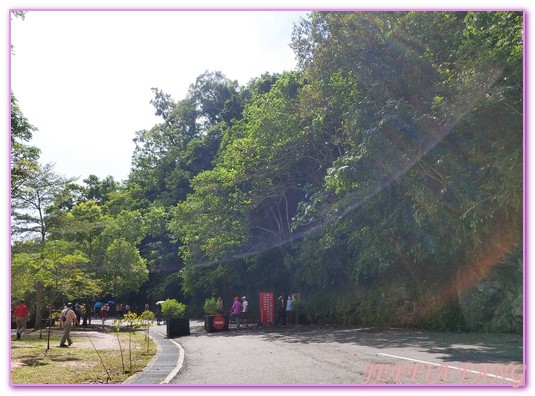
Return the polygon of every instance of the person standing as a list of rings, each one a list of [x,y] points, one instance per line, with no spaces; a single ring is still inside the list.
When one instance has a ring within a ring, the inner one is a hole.
[[[160,325],[160,322],[162,322],[162,313],[161,304],[158,304],[156,310],[155,316],[156,316],[157,325]]]
[[[25,300],[21,298],[19,305],[16,306],[14,312],[16,327],[17,339],[20,339],[22,334],[26,330],[27,322],[30,313],[28,308],[25,304]]]
[[[86,303],[87,317],[87,323],[90,327],[91,324],[93,312],[92,309],[92,305],[88,303],[87,305]]]
[[[73,324],[78,326],[79,322],[76,315],[76,314],[72,308],[72,303],[68,302],[67,306],[61,313],[61,319],[63,326],[64,332],[60,342],[60,347],[68,347],[73,343],[70,337],[70,333]],[[68,342],[68,345],[65,345],[65,342]]]
[[[279,325],[279,322],[282,326],[286,326],[286,301],[285,297],[283,293],[281,293],[277,300],[277,309],[278,317],[275,323],[275,326]]]
[[[242,299],[243,311],[242,311],[243,313],[247,312],[248,306],[248,302],[245,295],[244,297],[243,295]]]
[[[240,316],[242,312],[243,308],[243,306],[238,296],[234,297],[234,302],[232,306],[230,315],[229,315],[231,319],[235,320],[238,330],[240,327]]]
[[[293,314],[293,302],[294,302],[291,294],[289,294],[286,303],[286,319],[290,324],[294,323]]]
[[[82,310],[80,304],[77,302],[76,302],[74,307],[74,311],[76,315],[77,319],[77,323],[79,324],[82,317]]]
[[[104,329],[105,322],[108,317],[109,307],[108,303],[106,303],[101,309],[100,317],[101,317],[102,322],[102,326]]]
[[[81,308],[82,322],[82,326],[85,328],[87,326],[88,310],[86,303],[82,303]]]

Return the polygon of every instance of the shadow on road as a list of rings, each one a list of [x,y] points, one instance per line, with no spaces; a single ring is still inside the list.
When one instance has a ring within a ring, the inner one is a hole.
[[[305,343],[309,344],[330,342],[346,344],[364,345],[380,349],[413,347],[427,353],[444,355],[439,358],[445,362],[456,361],[471,363],[485,362],[490,363],[523,362],[523,339],[521,335],[507,334],[467,333],[448,333],[417,330],[393,329],[366,329],[314,328],[288,329],[283,328],[276,331],[265,332],[261,335],[269,339],[276,339],[290,343]]]
[[[512,362],[523,363],[523,336],[513,334],[463,333],[449,333],[418,330],[396,329],[364,329],[297,325],[286,327],[259,327],[255,326],[245,327],[239,330],[235,329],[223,332],[207,333],[202,328],[193,333],[198,336],[221,337],[233,337],[243,335],[256,335],[268,341],[277,341],[287,343],[318,344],[333,343],[359,345],[380,349],[412,347],[422,352],[436,354],[437,358],[445,362],[452,362],[456,361],[470,363],[499,363],[508,364]]]

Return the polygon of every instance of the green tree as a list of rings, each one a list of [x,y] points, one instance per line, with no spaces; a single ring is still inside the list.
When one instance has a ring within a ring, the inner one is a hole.
[[[17,194],[20,187],[26,183],[39,168],[38,161],[40,155],[40,151],[37,147],[31,146],[26,143],[30,141],[33,135],[37,130],[27,119],[23,114],[20,108],[17,100],[12,91],[11,93],[11,184],[11,190],[12,194]]]
[[[414,12],[314,13],[296,29],[293,44],[302,70],[251,84],[242,117],[223,130],[223,140],[213,169],[199,174],[190,182],[194,192],[176,206],[170,226],[187,262],[183,275],[185,290],[191,293],[203,284],[205,294],[222,287],[227,268],[242,268],[259,275],[269,266],[268,277],[274,283],[286,269],[274,270],[282,260],[302,286],[319,300],[329,292],[333,303],[341,294],[345,300],[335,310],[351,320],[360,320],[353,313],[361,310],[372,316],[363,316],[369,323],[384,323],[407,318],[393,308],[398,302],[383,298],[384,309],[378,309],[378,301],[371,301],[382,288],[405,288],[395,284],[396,280],[417,286],[400,299],[419,302],[428,300],[455,307],[457,295],[450,293],[441,296],[426,285],[455,279],[490,248],[501,257],[521,243],[522,161],[522,19],[519,13]],[[424,311],[412,313],[413,323],[420,323],[421,315],[433,315]],[[325,311],[331,306],[323,299]]]
[[[46,211],[52,205],[59,194],[64,190],[66,185],[73,181],[55,173],[52,164],[47,164],[29,172],[26,179],[16,190],[12,191],[12,216],[13,220],[12,229],[12,235],[18,236],[24,238],[33,238],[37,236],[42,244],[46,240],[48,229]]]
[[[220,259],[230,257],[236,248],[240,246],[245,237],[242,217],[245,213],[242,209],[244,203],[239,201],[241,195],[234,183],[234,174],[224,169],[218,169],[211,171],[206,171],[202,173],[192,181],[197,193],[191,195],[172,212],[173,217],[169,225],[171,231],[178,241],[185,246],[182,249],[182,257],[195,263],[212,263]]]
[[[84,265],[88,262],[87,257],[66,241],[46,241],[43,246],[38,246],[42,251],[33,253],[24,251],[19,246],[19,252],[13,255],[11,269],[11,285],[13,292],[12,298],[19,298],[27,293],[35,294],[35,328],[39,329],[41,325],[41,314],[44,301],[48,305],[56,303],[63,298],[67,299],[89,297],[95,297],[99,291],[98,283]]]
[[[446,279],[455,279],[458,270],[465,269],[473,258],[492,245],[498,223],[509,230],[510,239],[500,235],[501,244],[511,246],[511,240],[521,241],[520,212],[522,167],[521,84],[521,15],[517,13],[448,13],[316,13],[296,31],[293,42],[306,76],[311,82],[303,92],[302,107],[313,121],[325,128],[341,131],[343,136],[340,154],[326,170],[324,186],[313,186],[315,192],[300,204],[299,225],[318,230],[320,244],[336,242],[339,247],[329,255],[340,249],[350,252],[349,257],[335,255],[341,268],[328,273],[342,273],[346,265],[350,265],[347,279],[378,284],[402,268],[410,273],[416,285],[439,274]],[[311,234],[302,246],[300,262],[310,263],[310,268],[319,268],[326,256],[314,254],[318,236]],[[311,271],[304,279],[313,280]]]
[[[206,72],[197,78],[195,83],[191,85],[186,98],[176,102],[167,94],[153,87],[155,97],[151,102],[155,107],[157,115],[162,116],[163,122],[148,130],[138,131],[134,140],[136,147],[133,154],[132,169],[129,179],[130,185],[138,185],[150,202],[158,201],[165,206],[171,206],[184,199],[191,191],[189,183],[190,179],[200,172],[213,167],[212,161],[216,155],[222,135],[222,129],[241,114],[242,100],[237,83],[229,80],[220,72]]]
[[[243,106],[239,93],[239,87],[237,81],[231,81],[220,72],[206,72],[196,78],[196,82],[190,86],[188,95],[193,101],[197,109],[202,130],[208,130],[212,126],[220,122],[229,122],[233,119],[240,119]]]
[[[203,172],[192,180],[192,186],[195,192],[178,205],[170,227],[185,246],[183,251],[188,259],[198,264],[236,257],[244,257],[275,246],[281,246],[290,239],[291,220],[294,214],[304,186],[316,173],[308,167],[314,162],[312,154],[302,148],[303,131],[299,116],[298,93],[303,84],[299,75],[295,73],[286,73],[277,80],[268,92],[254,96],[244,110],[243,118],[224,133],[235,138],[226,139],[224,148],[220,152],[217,165],[213,170]]]
[[[86,201],[78,204],[61,216],[55,219],[54,226],[52,233],[55,238],[67,240],[76,243],[92,262],[95,260],[95,245],[98,238],[106,227],[109,221],[104,214],[101,207],[94,201]]]
[[[104,265],[98,275],[102,280],[104,284],[104,290],[108,293],[117,296],[123,296],[130,292],[136,292],[139,288],[148,278],[148,271],[146,265],[146,260],[141,257],[137,248],[122,238],[113,241],[106,250],[106,254],[104,260]]]
[[[144,213],[143,218],[147,228],[147,232],[145,237],[139,247],[141,255],[147,260],[147,264],[151,272],[160,273],[165,273],[179,270],[179,264],[178,249],[175,243],[171,241],[172,238],[168,229],[168,224],[170,220],[170,208],[166,208],[158,205],[153,205]]]
[[[119,191],[120,186],[111,175],[101,180],[95,175],[90,175],[88,178],[83,180],[86,185],[87,186],[83,189],[84,193],[84,198],[87,200],[92,200],[101,206],[107,202],[113,194]]]

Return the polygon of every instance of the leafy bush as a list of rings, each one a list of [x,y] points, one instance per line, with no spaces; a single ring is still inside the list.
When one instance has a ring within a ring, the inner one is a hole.
[[[217,303],[215,298],[216,297],[206,298],[203,308],[206,315],[216,315],[217,313]]]
[[[186,305],[177,301],[176,299],[166,299],[162,304],[162,313],[164,317],[169,318],[180,318],[184,316],[186,309]]]
[[[150,310],[146,310],[142,312],[142,314],[138,317],[142,320],[146,321],[150,321],[154,319],[155,318],[155,314],[151,311]]]
[[[470,330],[463,316],[458,300],[454,300],[444,305],[438,312],[425,318],[418,323],[417,326],[429,330],[445,332],[453,331],[460,332]]]

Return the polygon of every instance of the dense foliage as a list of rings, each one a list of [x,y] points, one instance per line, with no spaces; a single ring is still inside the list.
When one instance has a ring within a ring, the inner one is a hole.
[[[516,12],[314,12],[295,26],[292,41],[299,68],[280,74],[265,74],[242,86],[218,72],[205,72],[192,84],[186,98],[176,101],[156,87],[152,103],[162,122],[149,130],[137,131],[130,177],[123,183],[90,177],[82,187],[65,180],[62,189],[49,190],[53,202],[44,206],[40,242],[63,241],[60,262],[74,263],[106,293],[119,297],[137,295],[140,301],[173,298],[187,300],[190,312],[200,314],[205,300],[211,296],[256,295],[263,290],[298,292],[302,298],[296,306],[306,320],[351,324],[413,326],[442,329],[522,331],[523,151],[523,14]],[[27,275],[43,257],[33,258],[29,242],[14,255],[13,269]],[[19,113],[16,120],[28,133],[34,130]],[[55,280],[47,275],[45,288]],[[26,134],[18,132],[14,138],[25,139]],[[29,284],[17,290],[33,291]]]

